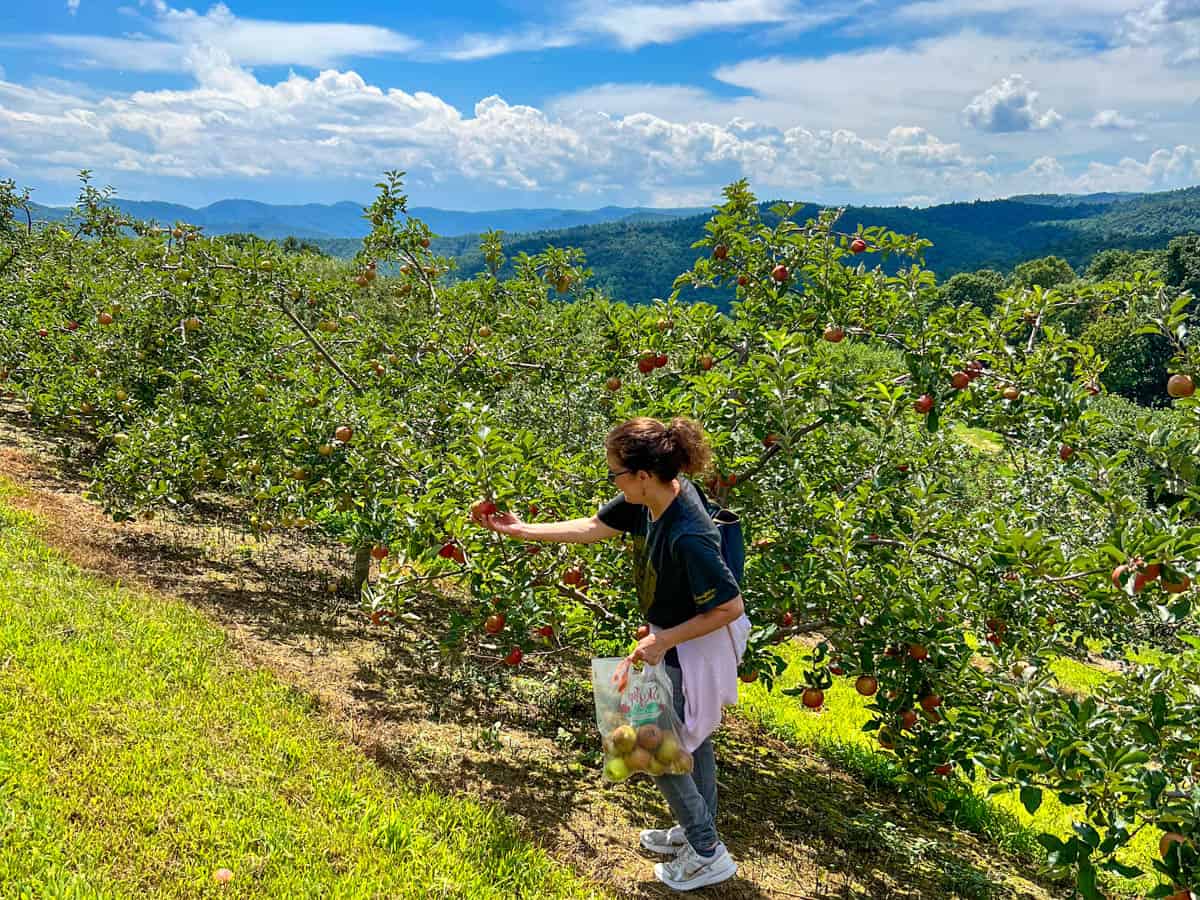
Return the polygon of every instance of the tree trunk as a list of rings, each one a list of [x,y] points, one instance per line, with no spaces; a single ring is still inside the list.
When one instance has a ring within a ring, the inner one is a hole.
[[[370,546],[360,546],[355,549],[353,576],[354,595],[357,597],[361,594],[362,588],[368,579],[371,561]]]

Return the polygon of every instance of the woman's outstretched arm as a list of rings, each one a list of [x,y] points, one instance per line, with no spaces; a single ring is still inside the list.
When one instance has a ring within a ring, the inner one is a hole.
[[[574,543],[588,544],[618,536],[621,532],[606,525],[594,516],[558,522],[542,523],[524,523],[512,512],[484,515],[474,510],[471,517],[477,524],[513,538],[530,541]]]

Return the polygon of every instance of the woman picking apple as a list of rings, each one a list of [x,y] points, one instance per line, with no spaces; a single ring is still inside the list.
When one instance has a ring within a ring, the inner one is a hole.
[[[712,453],[700,425],[692,420],[676,417],[669,425],[651,418],[635,418],[613,428],[604,440],[610,481],[622,492],[602,506],[594,516],[553,523],[524,523],[510,512],[498,513],[478,505],[471,510],[474,521],[504,535],[527,541],[591,543],[629,533],[634,547],[634,573],[641,609],[651,628],[622,665],[664,663],[672,684],[676,713],[683,724],[682,739],[695,760],[691,773],[653,776],[679,824],[669,829],[651,829],[640,833],[643,848],[675,857],[654,867],[655,877],[676,890],[689,890],[724,881],[738,870],[716,831],[717,781],[711,734],[720,721],[722,707],[737,701],[737,668],[750,630],[739,585],[722,557],[720,536],[698,488],[680,473],[698,474],[708,467]]]

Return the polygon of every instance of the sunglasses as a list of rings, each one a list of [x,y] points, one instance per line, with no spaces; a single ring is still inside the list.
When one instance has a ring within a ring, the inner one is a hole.
[[[632,474],[634,470],[623,469],[618,471],[609,471],[606,476],[608,482],[615,483],[616,478],[626,474]]]

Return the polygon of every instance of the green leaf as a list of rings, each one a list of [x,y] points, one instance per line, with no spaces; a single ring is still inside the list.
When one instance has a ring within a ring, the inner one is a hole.
[[[1027,812],[1032,815],[1040,808],[1043,797],[1042,789],[1031,786],[1023,786],[1020,790],[1020,799]]]
[[[1105,900],[1104,896],[1099,892],[1096,886],[1096,874],[1095,869],[1089,860],[1080,860],[1077,878],[1077,889],[1084,900]]]
[[[1085,822],[1077,822],[1072,823],[1072,827],[1075,832],[1083,842],[1093,849],[1099,846],[1100,842],[1100,837],[1098,833],[1092,826]]]
[[[1140,765],[1149,761],[1150,755],[1146,751],[1140,750],[1130,750],[1116,762],[1114,768],[1121,768],[1133,765]]]

